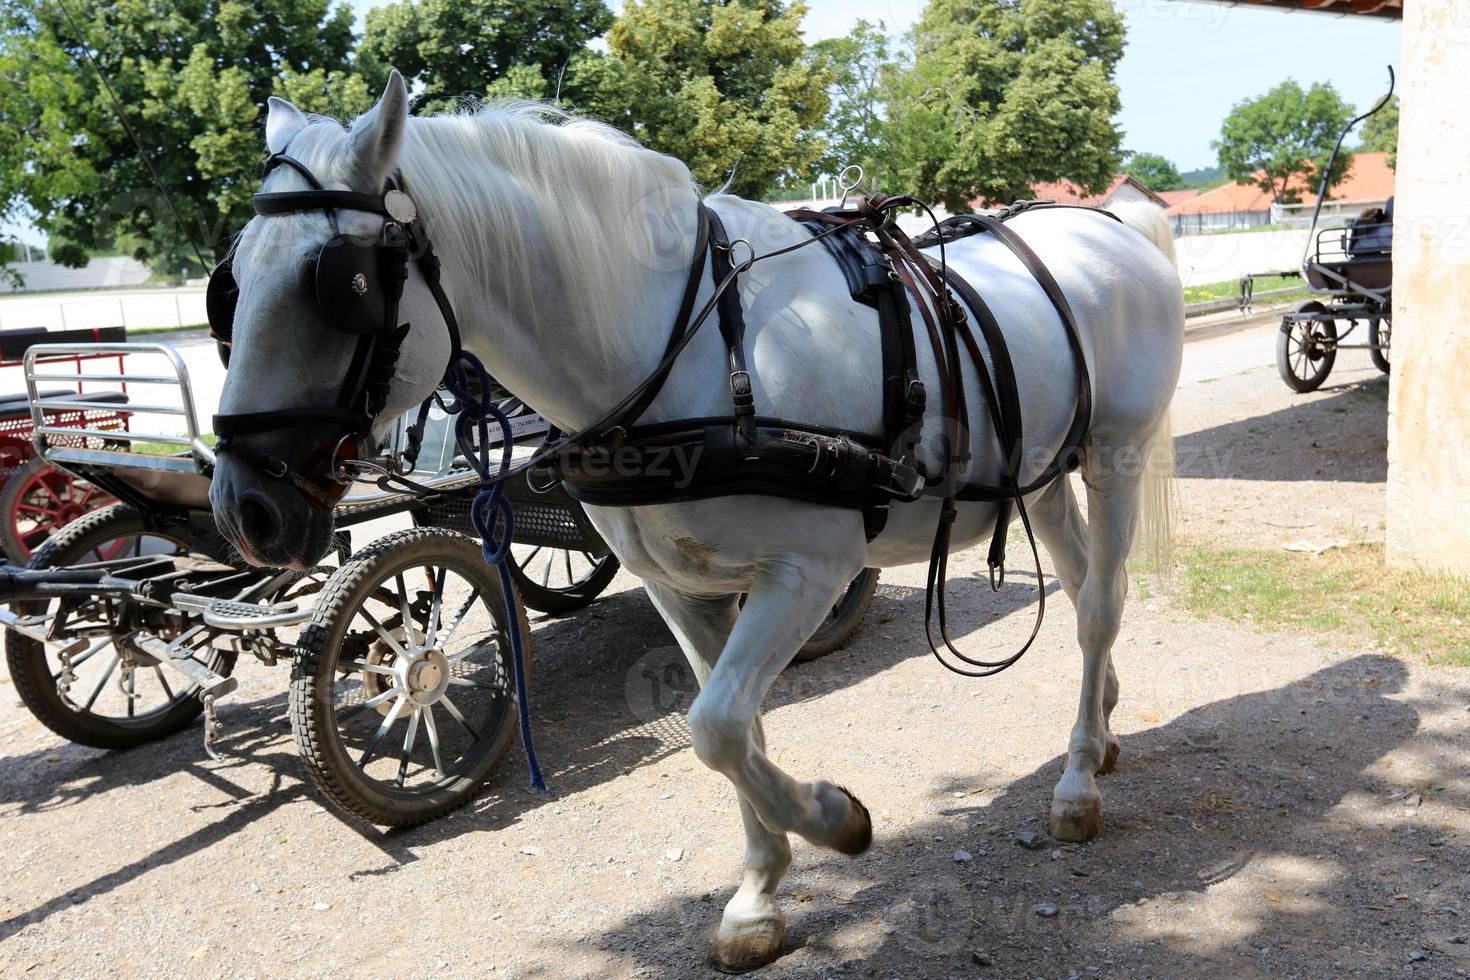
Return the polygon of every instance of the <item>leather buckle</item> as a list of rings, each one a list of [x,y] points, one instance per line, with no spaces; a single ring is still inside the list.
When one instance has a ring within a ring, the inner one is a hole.
[[[890,460],[887,491],[898,497],[910,500],[916,499],[921,495],[924,485],[924,477],[916,468],[905,459]]]
[[[737,415],[752,414],[754,410],[753,390],[749,371],[739,370],[731,373],[730,378],[730,386]]]
[[[915,420],[922,417],[927,403],[927,392],[923,383],[914,372],[910,372],[905,389],[905,404],[910,420]]]

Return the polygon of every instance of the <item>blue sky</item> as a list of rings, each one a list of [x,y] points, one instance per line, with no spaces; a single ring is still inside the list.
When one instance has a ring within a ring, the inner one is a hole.
[[[1117,75],[1123,106],[1118,118],[1128,149],[1161,153],[1186,171],[1216,163],[1209,141],[1218,135],[1221,121],[1235,102],[1261,94],[1290,76],[1303,83],[1330,80],[1351,103],[1366,109],[1386,87],[1385,65],[1398,63],[1401,31],[1398,23],[1369,18],[1261,10],[1168,0],[1115,0],[1128,22],[1128,45]],[[918,19],[926,0],[805,0],[810,10],[803,24],[808,41],[846,34],[858,19],[882,21],[893,34],[907,30]],[[353,5],[361,12],[389,0],[353,0]],[[621,0],[608,0],[615,11]]]

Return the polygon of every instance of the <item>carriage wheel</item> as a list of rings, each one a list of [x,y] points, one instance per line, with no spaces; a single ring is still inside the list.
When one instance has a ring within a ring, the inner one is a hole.
[[[795,664],[814,660],[843,646],[860,624],[872,600],[880,574],[876,567],[863,570],[851,583],[832,608],[827,617],[793,658]]]
[[[620,567],[617,558],[610,553],[599,557],[588,551],[542,546],[513,544],[511,551],[511,572],[522,601],[528,608],[545,613],[566,613],[585,607],[596,599],[612,581]]]
[[[131,630],[112,630],[99,609],[91,615],[85,603],[68,617],[67,635],[87,643],[69,656],[72,676],[68,678],[57,649],[8,630],[5,640],[10,674],[19,695],[35,717],[55,733],[74,742],[99,748],[124,749],[172,735],[188,726],[203,711],[196,687],[171,677],[155,659],[126,641]],[[187,529],[148,530],[136,509],[118,504],[85,515],[50,538],[29,562],[32,568],[59,567],[147,554],[184,554],[190,547]],[[228,675],[233,665],[228,655],[204,646],[194,656],[216,673]],[[55,613],[61,600],[46,599],[12,603],[11,610],[20,615]]]
[[[29,461],[14,474],[0,493],[0,545],[12,563],[25,564],[31,556],[50,536],[82,515],[114,502],[113,498],[91,484],[78,480],[70,474],[53,466],[44,459],[37,458]]]
[[[293,732],[310,776],[325,795],[344,810],[376,824],[395,826],[431,820],[470,801],[510,747],[517,725],[513,671],[503,594],[497,572],[485,564],[478,544],[454,532],[424,526],[391,534],[354,556],[335,573],[324,588],[313,621],[303,632],[293,670],[290,699]],[[529,630],[520,601],[514,600],[525,650],[529,651]]]
[[[1374,364],[1382,373],[1386,374],[1390,373],[1391,326],[1391,318],[1385,317],[1381,319],[1375,318],[1369,321],[1369,335],[1370,355]]]
[[[1335,361],[1337,334],[1335,320],[1302,320],[1288,314],[1283,320],[1277,340],[1276,357],[1278,370],[1284,382],[1296,392],[1305,393],[1315,390],[1325,381]],[[1328,309],[1318,301],[1307,301],[1296,307],[1293,314],[1323,313]]]

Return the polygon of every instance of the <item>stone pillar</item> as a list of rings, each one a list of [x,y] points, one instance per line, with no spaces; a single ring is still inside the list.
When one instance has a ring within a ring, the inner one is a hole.
[[[1470,575],[1470,0],[1413,0],[1405,3],[1400,83],[1402,111],[1398,147],[1393,252],[1394,300],[1388,428],[1387,551],[1390,563]]]

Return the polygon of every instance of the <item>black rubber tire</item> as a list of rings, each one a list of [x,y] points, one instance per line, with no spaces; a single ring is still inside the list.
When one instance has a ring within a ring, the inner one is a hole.
[[[20,697],[32,714],[51,731],[73,742],[103,749],[127,749],[173,735],[189,726],[204,710],[201,701],[191,693],[198,688],[182,687],[169,706],[127,721],[104,718],[68,705],[61,699],[42,644],[12,631],[6,631],[6,653],[10,675]],[[145,533],[150,537],[168,538],[187,548],[192,543],[186,527],[181,526],[162,533],[146,529],[141,515],[131,506],[116,504],[82,516],[52,536],[35,554],[28,566],[37,569],[81,564],[90,558],[87,553],[109,540]],[[227,676],[234,665],[229,657],[220,651],[211,651],[203,662],[213,671]],[[19,614],[45,611],[47,601],[15,602],[10,608]]]
[[[1369,330],[1370,356],[1375,366],[1384,374],[1390,374],[1390,363],[1389,356],[1391,349],[1391,319],[1387,317],[1370,319],[1369,324]]]
[[[879,569],[867,568],[854,578],[829,615],[793,658],[793,663],[803,663],[817,659],[842,647],[856,630],[864,617],[874,595],[880,574]]]
[[[1336,348],[1329,346],[1326,350],[1317,351],[1314,360],[1309,353],[1304,367],[1310,365],[1310,373],[1299,373],[1295,362],[1308,330],[1334,344],[1338,336],[1335,320],[1301,322],[1285,317],[1277,336],[1276,359],[1279,374],[1288,387],[1299,393],[1307,393],[1316,390],[1324,383],[1335,362]],[[1322,313],[1327,309],[1321,302],[1307,301],[1298,305],[1293,312],[1300,313]]]
[[[511,575],[522,602],[528,608],[540,612],[554,614],[564,614],[581,609],[592,603],[610,584],[620,568],[620,564],[615,556],[609,553],[600,560],[590,574],[569,588],[548,588],[531,579],[513,559],[510,564]]]
[[[23,494],[35,478],[49,471],[54,471],[55,467],[43,458],[34,458],[15,471],[0,491],[0,546],[11,563],[25,565],[30,561],[31,555],[43,545],[46,539],[26,541],[17,526],[16,516]],[[116,502],[110,495],[103,494],[81,481],[73,481],[73,486],[79,483],[88,487],[88,492],[95,492],[94,497],[81,503],[98,508]],[[54,528],[52,534],[59,532],[60,528]],[[74,516],[84,516],[80,512]],[[62,473],[63,478],[70,475]]]
[[[337,659],[357,611],[382,582],[405,571],[428,565],[449,565],[479,588],[501,639],[499,662],[507,679],[512,669],[503,597],[498,573],[485,564],[479,544],[456,532],[432,527],[417,527],[389,534],[358,553],[334,573],[323,588],[311,623],[303,630],[293,667],[290,694],[290,717],[298,749],[312,781],[329,800],[344,811],[371,823],[386,826],[408,826],[433,820],[472,801],[508,750],[518,730],[513,688],[509,691],[494,730],[480,732],[471,747],[475,758],[467,768],[421,793],[392,788],[363,774],[348,756],[337,725],[334,690],[338,675]],[[530,676],[530,632],[523,604],[516,598],[514,609],[520,625],[528,685]]]

